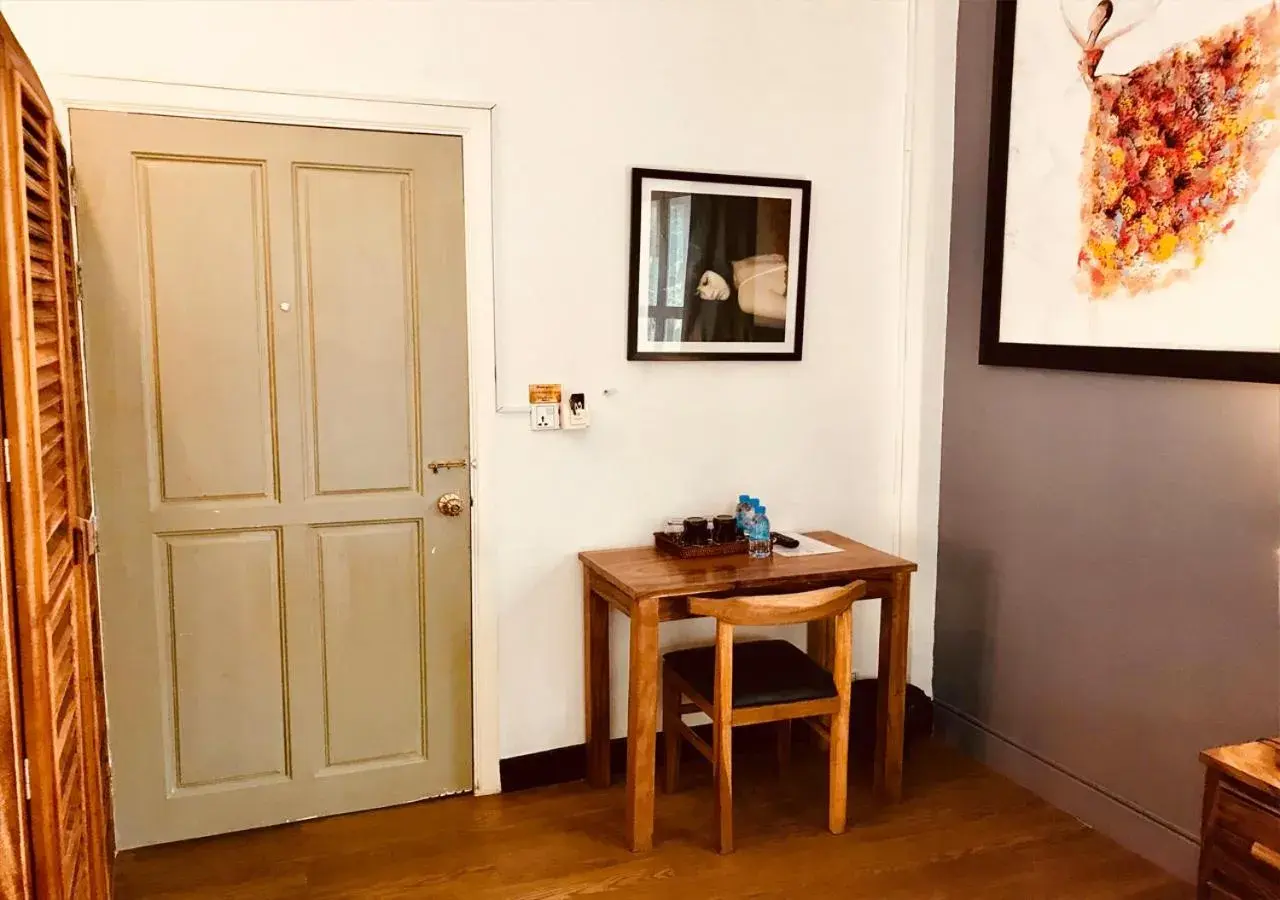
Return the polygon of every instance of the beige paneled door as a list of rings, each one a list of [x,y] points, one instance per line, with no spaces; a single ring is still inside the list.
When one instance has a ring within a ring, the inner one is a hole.
[[[313,128],[75,110],[70,115],[84,281],[92,448],[99,500],[104,651],[118,834],[124,848],[404,802],[471,788],[469,474],[466,467],[431,469],[431,461],[468,458],[468,428],[461,141],[453,137]],[[461,497],[452,517],[439,511],[436,500],[449,492]]]

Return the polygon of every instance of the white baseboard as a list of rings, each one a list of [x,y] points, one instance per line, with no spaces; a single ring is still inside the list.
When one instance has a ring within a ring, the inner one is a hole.
[[[938,737],[959,748],[979,761],[1039,795],[1052,804],[1178,877],[1190,882],[1195,880],[1199,849],[1196,837],[1106,790],[1077,776],[1051,761],[997,733],[967,714],[935,699],[935,732]]]

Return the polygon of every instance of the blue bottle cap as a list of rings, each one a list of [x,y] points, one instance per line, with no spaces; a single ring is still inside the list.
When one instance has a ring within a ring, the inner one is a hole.
[[[766,512],[766,507],[762,506],[758,506],[760,507],[757,507],[757,512],[761,514],[765,514]]]
[[[746,494],[740,494],[739,497],[739,503],[744,503],[749,502],[751,498]]]

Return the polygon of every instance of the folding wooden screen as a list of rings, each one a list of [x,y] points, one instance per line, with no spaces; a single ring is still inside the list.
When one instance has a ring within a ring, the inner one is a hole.
[[[94,562],[95,544],[88,465],[79,316],[71,221],[71,178],[64,149],[46,93],[6,24],[0,20],[0,247],[5,272],[0,287],[0,367],[7,494],[1,519],[7,550],[0,565],[3,608],[0,617],[0,809],[0,890],[6,896],[48,899],[109,897],[111,844]]]

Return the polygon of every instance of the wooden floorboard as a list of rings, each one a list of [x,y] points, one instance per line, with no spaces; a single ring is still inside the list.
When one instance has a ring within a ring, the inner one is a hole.
[[[1193,890],[1002,777],[940,745],[920,747],[907,765],[906,800],[896,807],[876,807],[869,797],[869,772],[856,772],[848,833],[836,838],[825,831],[825,764],[814,747],[798,747],[790,771],[780,779],[767,758],[740,759],[735,765],[736,853],[722,858],[713,851],[712,788],[705,764],[690,759],[681,793],[658,796],[655,851],[635,856],[623,849],[623,788],[595,791],[579,783],[489,798],[453,798],[124,853],[116,861],[118,898],[208,898],[254,900],[269,898],[473,898],[477,900],[549,900],[651,898],[785,898],[789,900],[947,898],[1190,900]]]

